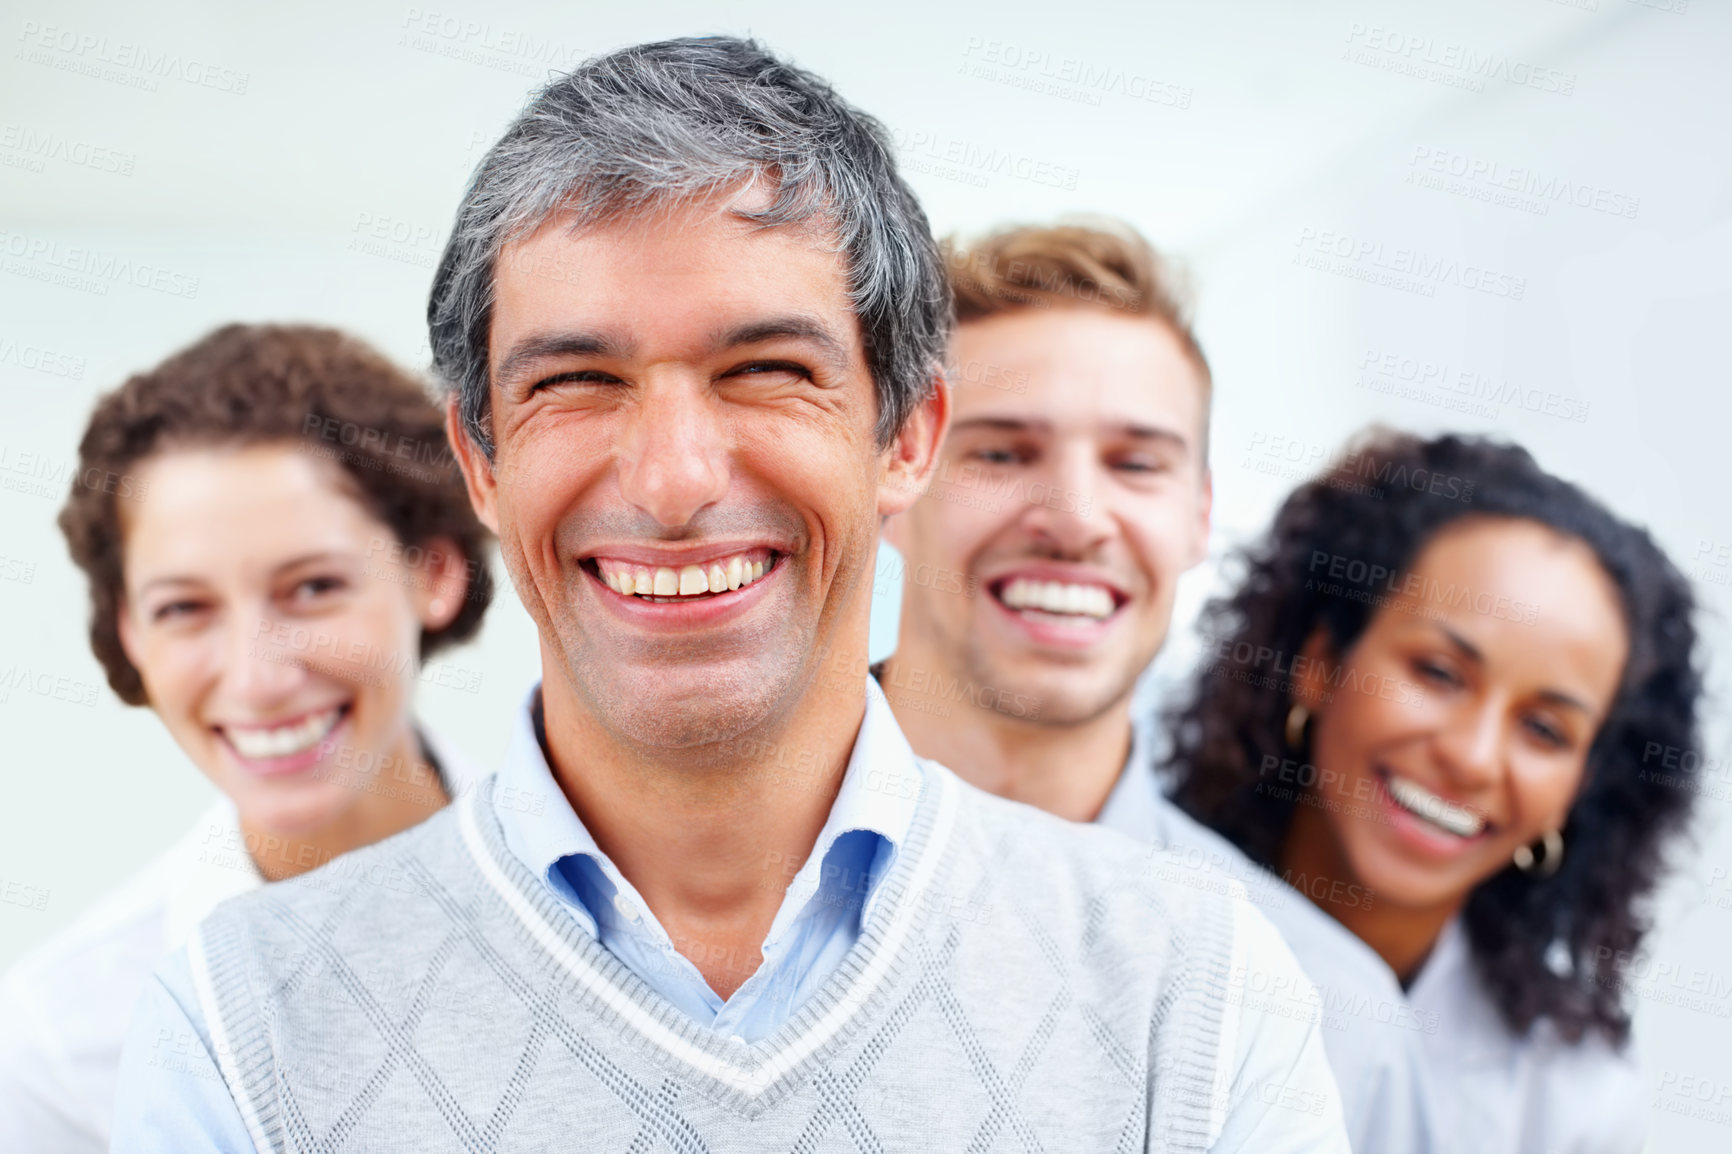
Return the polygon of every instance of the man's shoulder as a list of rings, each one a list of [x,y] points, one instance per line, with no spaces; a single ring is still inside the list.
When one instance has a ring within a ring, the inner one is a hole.
[[[1115,918],[1127,918],[1137,908],[1170,925],[1202,918],[1229,924],[1235,915],[1235,901],[1244,901],[1244,888],[1233,879],[1200,869],[1182,854],[1091,823],[1068,821],[1032,806],[999,797],[964,782],[936,763],[927,764],[950,777],[960,792],[957,827],[966,851],[971,851],[1006,885],[1034,900],[1055,902],[1059,908],[1079,907],[1098,917],[1101,902],[1113,904]]]
[[[388,910],[423,892],[422,874],[428,866],[443,872],[456,865],[462,853],[459,810],[471,800],[461,796],[426,820],[380,841],[342,854],[310,871],[226,900],[206,920],[246,931],[291,914],[304,922],[317,923],[334,910],[343,909],[345,918],[366,917],[369,910]]]

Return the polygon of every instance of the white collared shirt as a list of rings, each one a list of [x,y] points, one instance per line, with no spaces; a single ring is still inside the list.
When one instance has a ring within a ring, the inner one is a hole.
[[[0,1152],[71,1154],[108,1150],[120,1055],[136,1001],[152,971],[164,957],[182,948],[198,923],[221,902],[266,884],[249,852],[233,803],[219,796],[176,843],[54,937],[27,954],[0,977]],[[425,730],[421,731],[454,796],[472,786],[478,774],[463,758]]]
[[[1373,950],[1286,882],[1254,862],[1219,834],[1197,822],[1162,794],[1152,764],[1148,731],[1136,726],[1131,754],[1095,823],[1168,850],[1198,871],[1244,884],[1250,902],[1275,926],[1317,989],[1324,1045],[1340,1091],[1349,1136],[1355,1150],[1396,1154],[1459,1149],[1434,1143],[1433,1107],[1420,1050],[1428,1019],[1409,1005],[1394,974]]]
[[[1523,1038],[1512,1034],[1475,971],[1467,933],[1458,918],[1450,921],[1408,991],[1409,1002],[1438,1027],[1422,1039],[1425,1071],[1439,1119],[1439,1149],[1552,1154],[1635,1154],[1643,1148],[1647,1133],[1648,1103],[1643,1074],[1631,1048],[1618,1052],[1598,1033],[1574,1043],[1566,1042],[1543,1020]]]
[[[265,884],[246,850],[234,805],[224,796],[213,803],[178,842],[56,936],[24,957],[0,978],[0,1151],[106,1151],[121,1048],[134,1004],[156,962],[181,947],[202,917],[222,901]]]

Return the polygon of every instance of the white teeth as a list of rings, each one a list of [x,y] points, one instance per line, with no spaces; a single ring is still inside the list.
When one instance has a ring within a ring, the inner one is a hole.
[[[1013,609],[1032,609],[1047,613],[1103,619],[1112,615],[1115,609],[1114,599],[1110,591],[1102,585],[1050,582],[1016,578],[1009,582],[1000,594],[1001,602]]]
[[[701,565],[689,565],[678,568],[637,566],[610,560],[596,560],[602,581],[611,589],[620,594],[659,598],[690,596],[736,590],[762,577],[768,568],[768,562],[747,560],[745,554],[737,554]]]
[[[1404,809],[1455,836],[1469,838],[1476,836],[1485,828],[1486,823],[1484,819],[1466,808],[1442,798],[1414,782],[1390,774],[1385,781],[1390,797]]]
[[[246,728],[234,726],[222,726],[222,732],[242,756],[251,759],[277,758],[293,755],[311,747],[327,736],[341,717],[341,709],[334,709],[310,716],[298,724],[273,728]]]

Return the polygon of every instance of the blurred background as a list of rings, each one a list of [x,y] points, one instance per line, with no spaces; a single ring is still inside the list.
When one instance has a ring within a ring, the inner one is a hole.
[[[297,320],[343,326],[418,369],[428,362],[423,313],[431,272],[469,171],[540,81],[593,55],[634,41],[717,32],[756,34],[884,121],[940,233],[1098,210],[1127,218],[1193,271],[1201,338],[1216,371],[1214,559],[1186,580],[1175,638],[1142,686],[1149,706],[1186,673],[1198,646],[1188,627],[1225,554],[1264,526],[1277,502],[1366,423],[1499,434],[1650,528],[1700,590],[1714,692],[1696,833],[1654,912],[1659,929],[1630,970],[1638,1046],[1651,1077],[1654,1150],[1732,1149],[1732,676],[1732,398],[1723,343],[1732,302],[1732,150],[1727,150],[1732,6],[1707,0],[1164,1],[938,5],[885,0],[860,10],[787,3],[301,3],[290,5],[7,3],[0,28],[0,732],[0,968],[61,926],[179,835],[212,793],[150,714],[114,700],[84,640],[85,591],[54,525],[94,397],[224,321]],[[538,664],[533,627],[506,586],[478,643],[439,659],[461,675],[425,678],[419,706],[477,762],[492,764]],[[878,651],[895,632],[896,581],[881,580],[874,614]]]

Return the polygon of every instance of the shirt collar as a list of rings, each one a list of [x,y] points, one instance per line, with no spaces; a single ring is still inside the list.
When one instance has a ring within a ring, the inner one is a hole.
[[[833,846],[844,834],[861,829],[878,835],[884,841],[868,868],[860,924],[871,914],[878,887],[908,835],[926,776],[874,679],[866,679],[866,710],[835,801],[808,858],[794,874],[766,941],[773,942],[785,932],[822,892],[862,888],[857,873],[824,868]],[[640,895],[598,846],[559,788],[537,736],[534,720],[541,690],[537,683],[518,713],[494,794],[494,806],[509,850],[569,905],[583,927],[595,936],[598,916],[557,867],[572,855],[588,856],[615,892],[608,896],[624,907],[619,911],[648,910]],[[783,770],[792,789],[813,779],[801,759],[778,751],[767,754]],[[610,911],[601,914],[611,924],[620,924]]]
[[[164,947],[171,951],[184,945],[194,927],[224,899],[264,886],[264,879],[248,853],[234,804],[225,796],[215,800],[171,852],[171,878],[164,906]]]
[[[1162,804],[1156,779],[1150,759],[1152,743],[1148,723],[1134,718],[1132,725],[1132,740],[1130,752],[1119,776],[1095,820],[1097,824],[1145,840],[1159,823]]]
[[[555,868],[561,860],[573,855],[588,855],[605,862],[605,857],[563,794],[549,766],[536,731],[535,718],[539,707],[540,683],[534,685],[513,724],[505,761],[494,790],[493,806],[499,818],[507,847],[530,871],[562,897],[592,937],[597,931],[595,915]]]
[[[866,710],[835,801],[808,859],[789,885],[788,893],[769,935],[772,941],[821,889],[862,889],[861,883],[823,869],[835,841],[851,831],[862,830],[877,834],[885,841],[863,885],[860,925],[864,925],[872,912],[879,885],[907,838],[925,777],[922,765],[907,742],[875,678],[866,678]]]

